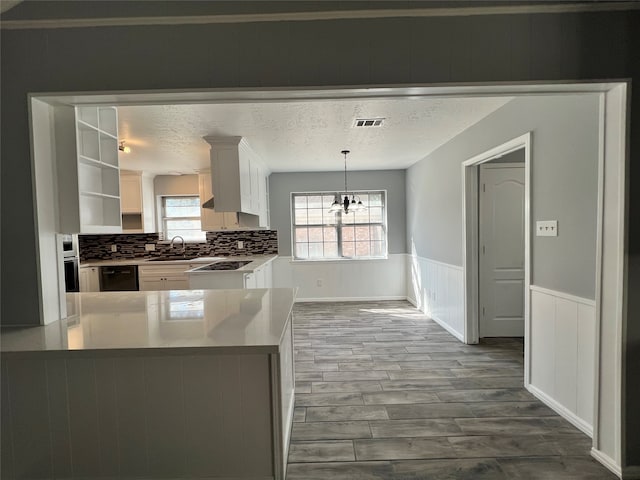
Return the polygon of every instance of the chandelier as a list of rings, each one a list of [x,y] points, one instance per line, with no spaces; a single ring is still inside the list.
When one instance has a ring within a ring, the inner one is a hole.
[[[362,211],[366,209],[365,205],[362,202],[353,192],[350,195],[347,186],[347,155],[351,152],[348,150],[344,150],[340,152],[344,155],[344,198],[341,203],[340,199],[341,193],[336,192],[333,202],[329,209],[329,213],[336,213],[340,211],[345,214],[352,212]],[[351,199],[348,197],[351,196]]]

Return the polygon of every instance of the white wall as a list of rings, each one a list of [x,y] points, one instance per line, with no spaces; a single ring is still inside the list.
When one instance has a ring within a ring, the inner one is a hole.
[[[407,255],[406,272],[407,296],[409,301],[432,318],[462,342],[464,338],[464,277],[462,267],[435,261],[412,255]]]
[[[579,428],[589,435],[593,433],[594,383],[596,319],[595,301],[565,294],[531,285],[531,357],[536,360],[532,363],[529,390],[540,399],[559,412]]]
[[[406,285],[405,278],[406,254],[390,254],[387,259],[371,260],[344,260],[315,262],[311,261],[305,262],[295,261],[289,256],[278,257],[273,264],[273,286],[277,288],[298,288],[297,301],[371,300],[400,299],[406,298]]]

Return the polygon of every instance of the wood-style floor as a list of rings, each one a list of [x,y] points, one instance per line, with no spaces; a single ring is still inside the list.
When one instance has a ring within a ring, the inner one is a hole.
[[[294,329],[296,380],[296,404],[288,464],[287,480],[441,479],[498,480],[507,479],[600,480],[617,478],[589,456],[591,440],[536,399],[523,388],[523,342],[518,339],[497,339],[473,346],[462,344],[437,324],[406,302],[297,303],[294,312]]]

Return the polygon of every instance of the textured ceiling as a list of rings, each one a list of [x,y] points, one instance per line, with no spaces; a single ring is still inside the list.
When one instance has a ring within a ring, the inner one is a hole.
[[[273,171],[338,171],[343,167],[342,149],[351,149],[348,164],[350,170],[407,168],[438,147],[509,101],[512,97],[476,97],[472,98],[422,98],[314,101],[279,103],[253,103],[141,106],[118,107],[119,119],[119,136],[131,149],[131,153],[120,155],[121,168],[146,171],[153,174],[192,173],[209,166],[208,145],[201,137],[208,135],[242,136]],[[362,117],[385,117],[384,126],[375,128],[353,128],[354,119]]]

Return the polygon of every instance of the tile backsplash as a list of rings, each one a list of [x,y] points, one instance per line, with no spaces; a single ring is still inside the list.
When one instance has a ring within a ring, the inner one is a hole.
[[[79,255],[81,261],[103,259],[101,260],[154,257],[177,253],[176,249],[180,248],[179,241],[172,250],[168,242],[160,241],[158,234],[152,233],[145,234],[119,234],[79,235]],[[189,255],[206,256],[239,256],[277,254],[278,250],[277,230],[252,230],[245,231],[206,232],[206,243],[185,243],[185,253]],[[155,251],[145,251],[145,244],[155,244]],[[237,249],[238,241],[244,242],[243,249]],[[117,245],[117,252],[111,252],[111,245]]]

